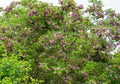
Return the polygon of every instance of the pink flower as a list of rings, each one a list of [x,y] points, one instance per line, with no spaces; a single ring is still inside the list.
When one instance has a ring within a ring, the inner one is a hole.
[[[70,14],[70,16],[73,16],[73,11],[71,11]]]
[[[31,16],[31,12],[28,12],[28,17],[30,17]]]
[[[89,74],[86,72],[82,72],[82,74],[84,77],[88,77]]]
[[[33,9],[31,13],[32,15],[33,17],[36,13],[35,9],[34,11]]]
[[[2,27],[2,31],[4,34],[5,30],[5,27],[3,25]]]
[[[0,40],[4,40],[5,39],[1,36],[0,35]]]
[[[32,20],[29,20],[30,23],[32,23]],[[29,15],[28,15],[29,17],[31,16]]]
[[[50,40],[49,43],[52,44],[56,41],[53,40]]]
[[[63,4],[63,0],[60,0],[59,3],[62,4]]]
[[[6,6],[5,11],[7,14],[10,10],[10,8],[8,7],[7,8]]]
[[[105,37],[104,34],[100,34],[102,35],[102,39],[106,38]]]
[[[78,32],[84,32],[82,30],[78,30]]]
[[[56,57],[53,55],[49,57],[54,58]]]
[[[79,5],[78,6],[79,9],[83,9],[83,5],[81,4]]]
[[[96,35],[101,36],[101,33],[99,32],[96,33],[98,34]]]
[[[29,7],[31,7],[31,4],[29,3],[26,5]]]
[[[120,70],[120,66],[118,66],[119,71]]]
[[[54,34],[54,38],[57,38],[57,36],[58,35]]]
[[[35,59],[35,62],[38,63],[39,61],[39,59]]]
[[[49,16],[48,15],[49,10],[48,9],[44,10],[44,12],[45,16]]]
[[[10,41],[8,41],[7,44],[8,47],[12,46],[11,45]]]
[[[20,33],[20,37],[23,37],[25,35],[21,34]]]
[[[89,61],[91,58],[90,54],[87,58],[88,58]]]
[[[15,4],[16,5],[20,2],[16,1]]]
[[[104,23],[100,22],[97,24],[101,25]]]

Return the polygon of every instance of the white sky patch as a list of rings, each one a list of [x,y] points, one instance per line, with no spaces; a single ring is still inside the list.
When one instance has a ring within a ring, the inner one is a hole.
[[[120,0],[113,0],[115,1],[111,0],[102,0],[104,5],[105,5],[104,8],[105,9],[112,8],[113,9],[118,13],[120,13],[120,7],[119,3],[120,5]],[[0,7],[4,7],[5,8],[8,4],[9,6],[10,2],[15,1],[21,1],[19,0],[0,0]],[[87,7],[88,5],[88,1],[90,0],[73,0],[78,4],[83,4],[84,7]],[[39,1],[49,2],[47,3],[52,3],[54,5],[59,5],[58,2],[59,4],[59,0],[41,0]]]

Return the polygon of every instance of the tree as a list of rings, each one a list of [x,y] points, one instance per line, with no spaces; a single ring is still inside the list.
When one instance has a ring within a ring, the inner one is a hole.
[[[60,6],[54,6],[51,4],[35,0],[22,0],[19,2],[12,2],[9,6],[4,9],[0,8],[3,13],[0,20],[0,45],[1,43],[0,52],[0,59],[2,60],[0,64],[0,73],[1,83],[22,83],[28,84],[29,83],[39,83],[48,84],[46,83],[55,84],[80,84],[84,83],[86,84],[95,83],[99,84],[104,83],[108,83],[113,84],[111,83],[119,84],[120,82],[119,78],[120,72],[119,74],[120,68],[120,62],[119,52],[112,54],[109,53],[114,50],[117,44],[119,45],[120,33],[119,34],[120,22],[120,14],[115,13],[115,11],[111,9],[105,10],[102,9],[103,3],[99,0],[91,0],[90,3],[92,3],[85,11],[84,8],[81,4],[77,6],[73,0],[60,0]],[[22,72],[16,76],[13,72],[15,73]],[[6,78],[9,81],[5,82]],[[89,14],[86,17],[85,14]],[[5,71],[3,70],[5,65]],[[13,80],[15,76],[16,80]],[[7,66],[10,65],[10,67]]]

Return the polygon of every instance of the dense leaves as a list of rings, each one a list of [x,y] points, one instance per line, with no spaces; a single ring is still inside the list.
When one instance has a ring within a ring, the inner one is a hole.
[[[120,84],[120,55],[118,50],[115,54],[111,54],[119,44],[120,34],[120,14],[115,13],[115,11],[111,9],[105,10],[102,9],[103,3],[99,0],[90,0],[91,6],[90,4],[86,10],[81,4],[77,6],[73,0],[60,0],[60,6],[54,6],[51,4],[35,0],[22,0],[19,2],[13,2],[7,7],[5,9],[1,8],[2,15],[0,18],[0,83],[5,84],[64,84]]]

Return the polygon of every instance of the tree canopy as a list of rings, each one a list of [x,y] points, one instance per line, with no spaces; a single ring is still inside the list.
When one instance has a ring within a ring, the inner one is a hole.
[[[72,0],[60,0],[59,2],[60,6],[56,6],[37,0],[22,0],[18,2],[13,2],[8,6],[4,9],[0,8],[1,13],[2,11],[2,16],[0,16],[0,84],[114,84],[120,84],[120,51],[118,51],[113,54],[111,54],[116,47],[116,46],[120,45],[120,14],[116,13],[111,9],[103,10],[103,4],[101,0],[92,0],[88,1],[91,3],[85,10],[82,4],[78,5]]]

